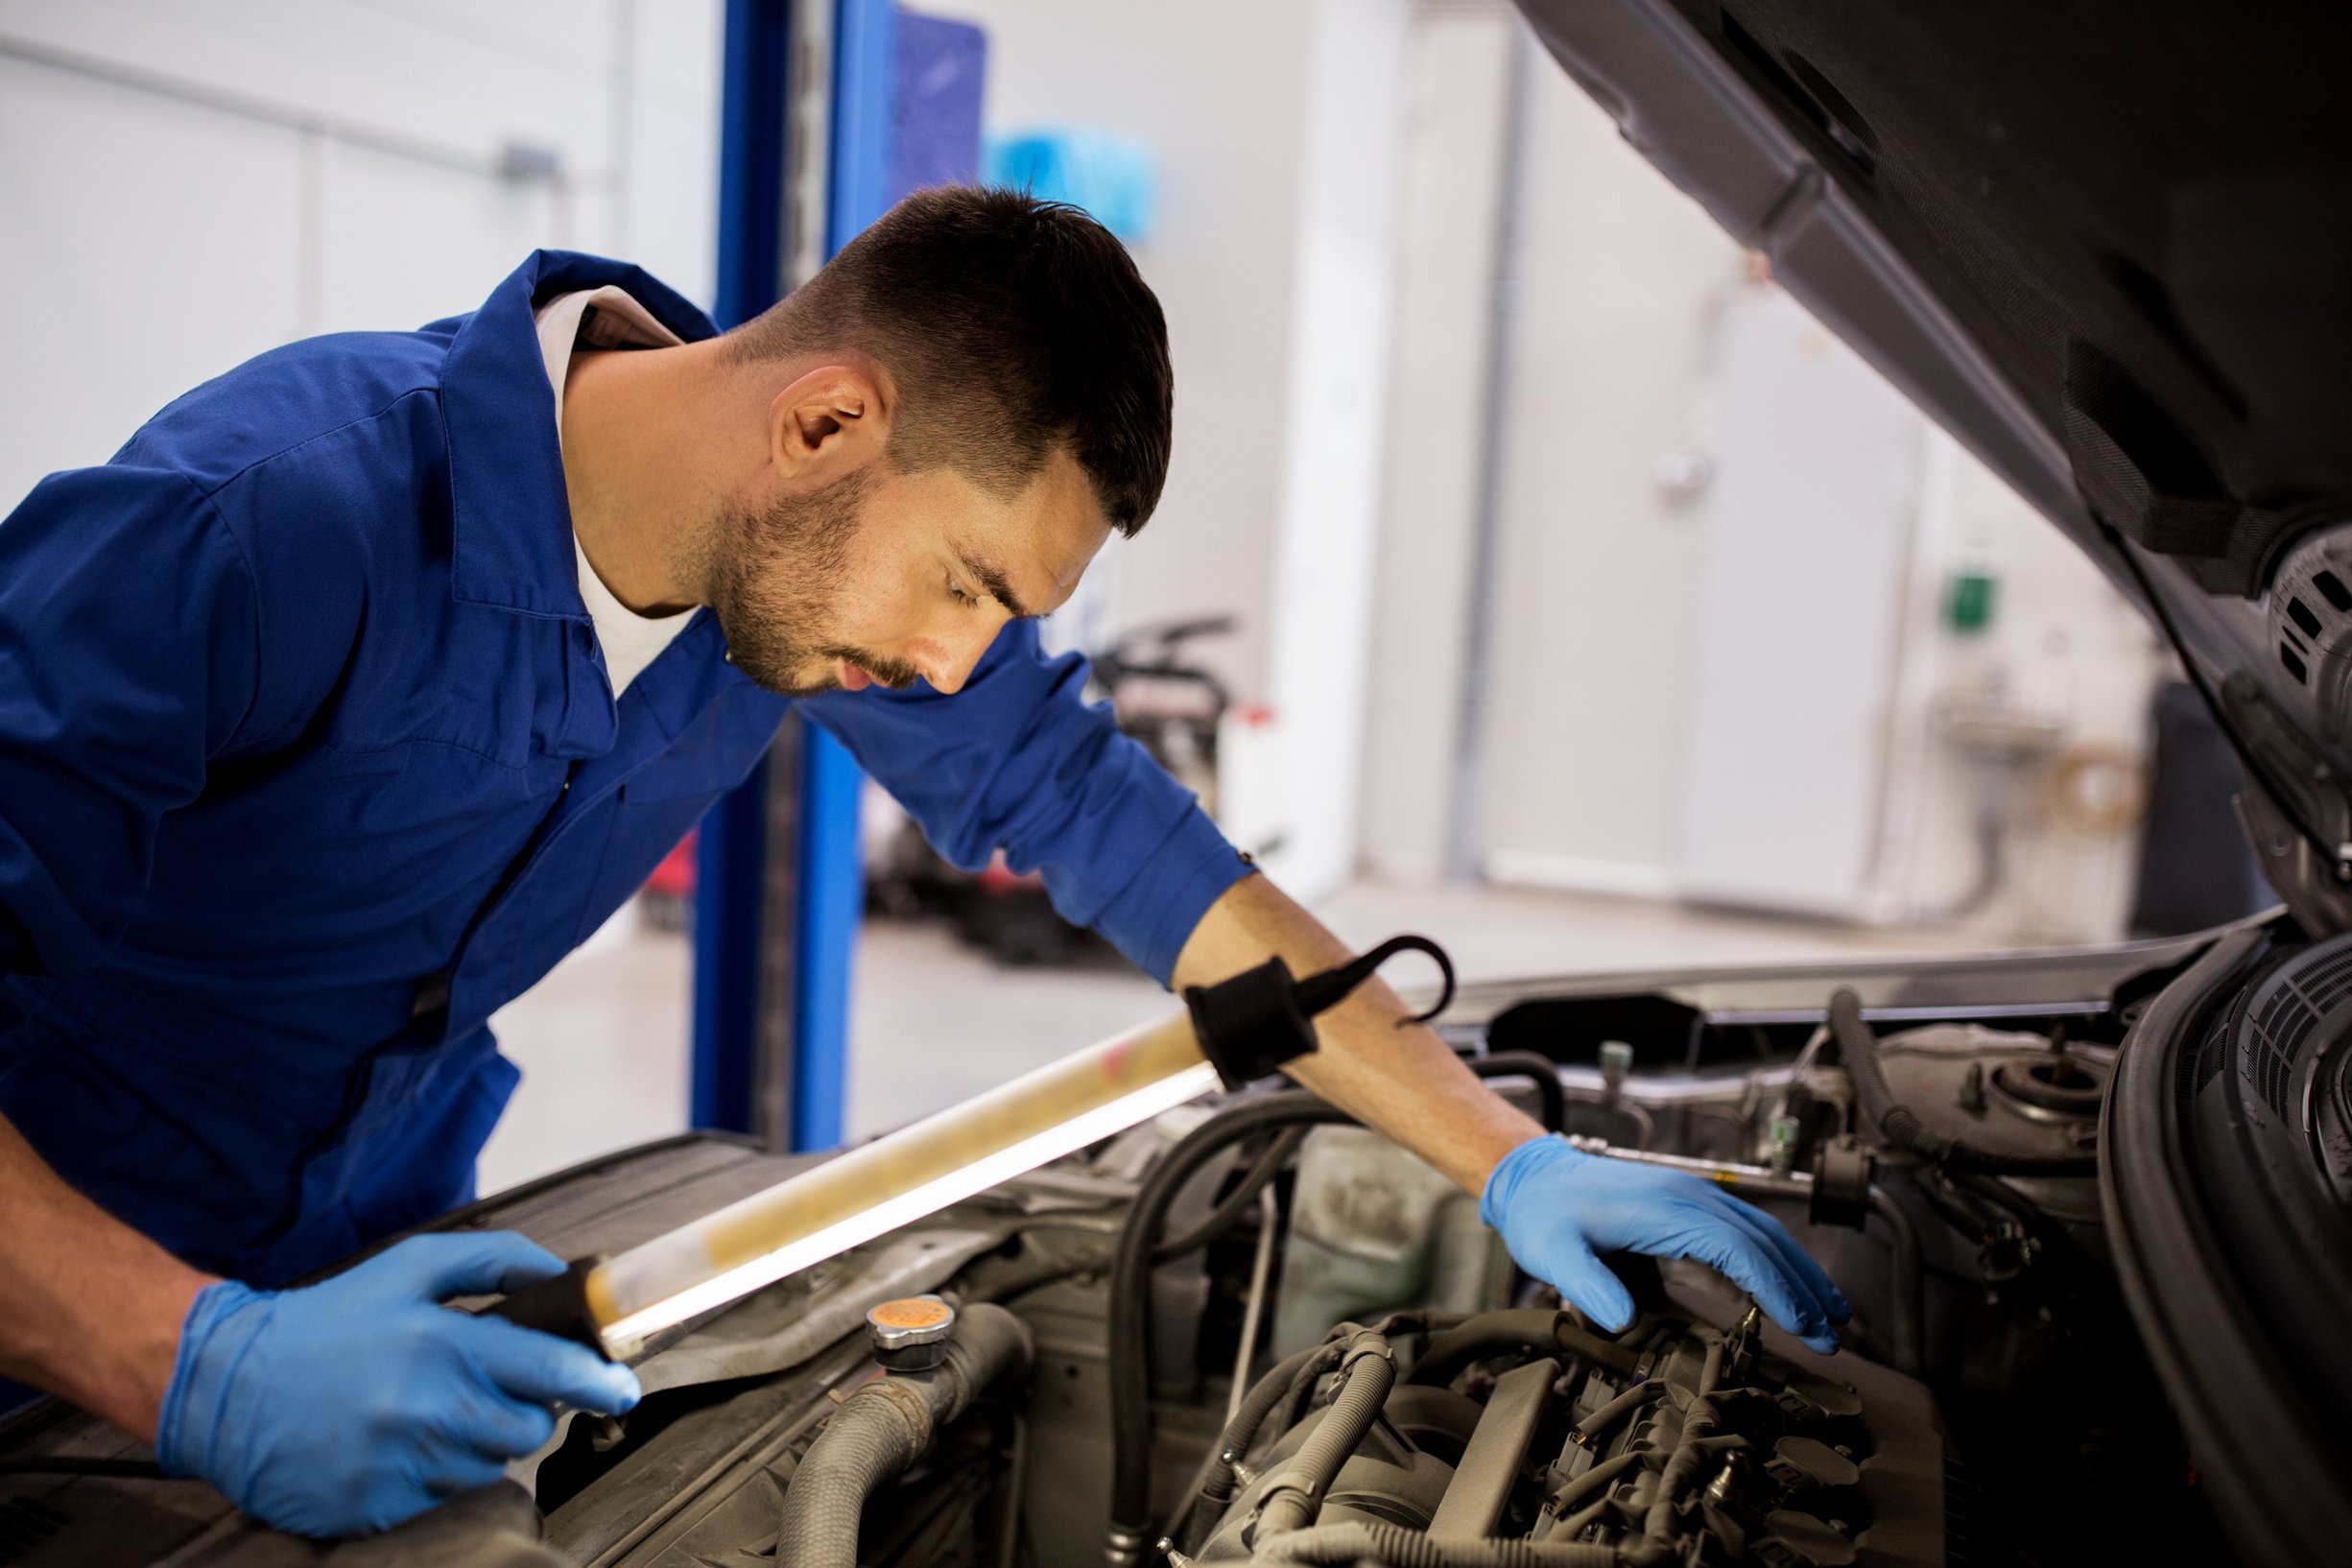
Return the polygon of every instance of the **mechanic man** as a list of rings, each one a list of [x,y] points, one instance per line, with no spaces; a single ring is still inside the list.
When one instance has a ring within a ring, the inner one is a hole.
[[[105,466],[52,475],[0,527],[0,1369],[105,1415],[265,1520],[316,1535],[389,1527],[544,1442],[556,1404],[617,1413],[637,1396],[632,1375],[574,1344],[438,1305],[556,1272],[556,1258],[512,1234],[422,1236],[318,1286],[284,1284],[470,1198],[474,1158],[517,1080],[485,1023],[599,926],[718,796],[746,777],[795,699],[908,807],[948,859],[976,867],[998,847],[1163,984],[1205,984],[1277,953],[1307,971],[1343,957],[1342,944],[1238,856],[1188,796],[1081,695],[1082,662],[1042,655],[1033,620],[1063,603],[1110,532],[1133,535],[1154,510],[1170,453],[1172,380],[1161,310],[1118,242],[1077,211],[1004,192],[936,190],[902,202],[787,301],[730,334],[635,268],[570,253],[535,252],[477,311],[408,333],[331,335],[269,352],[167,406]],[[1693,1255],[1724,1270],[1787,1328],[1826,1348],[1844,1303],[1778,1224],[1694,1177],[1581,1156],[1494,1096],[1377,984],[1321,1022],[1322,1048],[1295,1076],[1476,1191],[1519,1262],[1605,1326],[1632,1307],[1597,1250]],[[1254,411],[1218,408],[1197,416],[1197,440]]]

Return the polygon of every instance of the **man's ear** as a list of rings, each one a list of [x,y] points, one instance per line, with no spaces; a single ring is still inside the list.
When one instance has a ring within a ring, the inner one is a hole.
[[[887,402],[875,377],[856,367],[828,364],[806,372],[775,394],[770,409],[770,457],[780,477],[798,478],[823,469],[834,475],[849,472],[887,445],[888,429]]]

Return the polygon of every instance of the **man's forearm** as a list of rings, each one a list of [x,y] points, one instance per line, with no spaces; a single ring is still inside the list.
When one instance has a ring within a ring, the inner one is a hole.
[[[143,1439],[151,1439],[175,1364],[180,1328],[193,1298],[212,1278],[180,1262],[66,1185],[5,1119],[0,1119],[0,1373],[62,1396]]]
[[[1397,1027],[1409,1011],[1390,986],[1376,977],[1317,1021],[1319,1050],[1286,1069],[1300,1082],[1419,1154],[1468,1191],[1479,1194],[1501,1156],[1543,1129],[1494,1093],[1426,1026]],[[1352,956],[1341,939],[1261,874],[1235,883],[1207,912],[1185,944],[1173,976],[1176,987],[1213,983],[1278,953],[1299,974],[1326,968]]]

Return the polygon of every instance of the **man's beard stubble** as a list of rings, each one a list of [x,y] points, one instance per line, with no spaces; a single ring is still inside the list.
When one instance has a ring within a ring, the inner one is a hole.
[[[765,690],[796,698],[840,689],[838,660],[857,664],[883,686],[908,686],[919,674],[903,663],[822,638],[821,629],[833,620],[870,484],[870,475],[859,470],[809,495],[781,497],[763,512],[734,508],[722,517],[710,575],[710,600],[734,664]]]

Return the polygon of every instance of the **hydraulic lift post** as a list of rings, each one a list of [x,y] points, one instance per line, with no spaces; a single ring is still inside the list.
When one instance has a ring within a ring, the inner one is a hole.
[[[823,730],[795,719],[796,734],[702,819],[698,835],[691,1125],[754,1134],[775,1149],[833,1148],[843,1135],[851,959],[863,899],[858,823],[862,775],[844,748]],[[729,327],[759,314],[889,206],[897,17],[891,0],[727,0],[725,24],[716,320]]]

